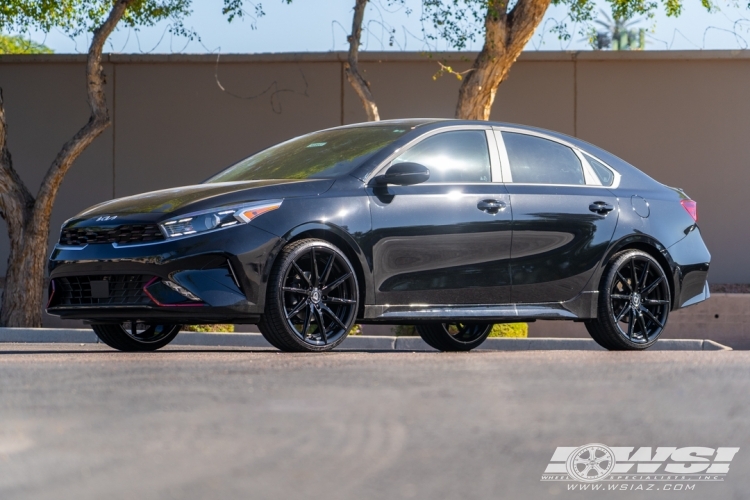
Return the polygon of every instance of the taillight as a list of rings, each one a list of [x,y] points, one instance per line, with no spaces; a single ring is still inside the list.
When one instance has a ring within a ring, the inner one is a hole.
[[[697,209],[697,202],[692,200],[687,199],[685,200],[681,200],[681,204],[693,219],[696,223],[698,218]]]

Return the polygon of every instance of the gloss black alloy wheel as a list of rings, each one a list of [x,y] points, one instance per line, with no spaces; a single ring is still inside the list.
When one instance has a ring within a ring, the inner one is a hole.
[[[666,326],[671,303],[669,285],[664,271],[656,260],[644,252],[636,250],[629,250],[614,256],[605,271],[601,286],[597,319],[587,321],[586,326],[593,339],[606,348],[612,350],[643,350],[654,344]]]
[[[173,340],[181,329],[181,325],[167,324],[166,325],[145,323],[136,320],[115,324],[93,324],[92,328],[102,342],[118,350],[131,352],[138,351],[153,351],[165,346]]]
[[[265,312],[258,326],[261,332],[270,343],[281,350],[318,352],[331,350],[342,343],[355,323],[359,298],[357,276],[351,264],[343,252],[333,245],[323,240],[305,239],[287,245],[277,258],[269,280]]]
[[[416,330],[425,342],[433,348],[443,351],[468,351],[477,347],[482,344],[492,330],[493,325],[484,323],[430,323],[417,325]]]

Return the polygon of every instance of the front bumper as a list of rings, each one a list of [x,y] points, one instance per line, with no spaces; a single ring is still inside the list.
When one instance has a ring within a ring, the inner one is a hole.
[[[96,322],[116,322],[133,319],[185,324],[208,323],[256,323],[264,308],[265,285],[270,265],[282,242],[279,237],[249,224],[230,229],[181,239],[145,244],[117,246],[109,244],[90,244],[84,247],[55,247],[49,263],[51,285],[47,312],[64,318],[89,320]]]

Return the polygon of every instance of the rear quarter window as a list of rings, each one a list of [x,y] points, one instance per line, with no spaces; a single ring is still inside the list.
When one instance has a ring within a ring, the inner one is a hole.
[[[614,181],[614,176],[613,172],[602,163],[598,160],[588,154],[584,153],[584,155],[589,164],[592,168],[601,182],[605,186],[611,186]]]

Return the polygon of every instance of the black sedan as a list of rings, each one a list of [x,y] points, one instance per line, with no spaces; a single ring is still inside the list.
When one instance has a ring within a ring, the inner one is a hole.
[[[550,131],[501,123],[423,119],[388,121],[333,128],[295,138],[256,153],[199,184],[117,199],[92,207],[66,222],[50,260],[49,314],[89,321],[102,341],[119,350],[153,350],[168,344],[185,324],[225,323],[256,324],[269,343],[284,351],[325,351],[340,345],[354,324],[413,324],[426,343],[444,351],[469,350],[483,343],[495,323],[565,320],[582,321],[596,342],[610,350],[642,350],[654,344],[665,328],[670,311],[706,300],[710,256],[697,225],[696,203],[681,190],[663,185],[624,161],[588,143]]]

